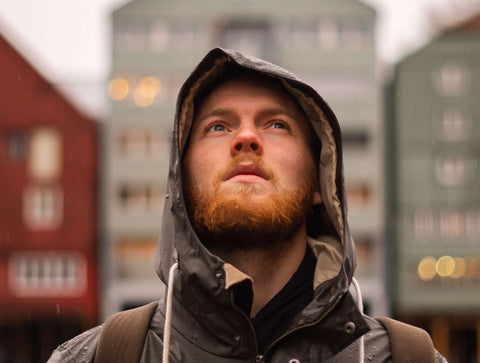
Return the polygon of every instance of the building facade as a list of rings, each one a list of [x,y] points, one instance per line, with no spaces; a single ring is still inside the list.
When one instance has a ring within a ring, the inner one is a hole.
[[[0,163],[0,362],[43,362],[58,344],[97,322],[98,311],[96,269],[97,215],[97,139],[96,123],[82,115],[13,48],[4,38],[0,36]]]
[[[392,122],[389,126],[387,145],[390,205],[392,212],[390,235],[395,244],[392,254],[396,263],[396,273],[392,276],[395,287],[395,313],[400,318],[430,330],[437,348],[452,362],[468,362],[479,361],[480,295],[479,285],[480,279],[480,191],[477,184],[480,177],[480,106],[478,99],[480,92],[480,15],[455,28],[447,31],[422,49],[407,57],[396,66],[394,85],[391,89]]]
[[[380,315],[386,312],[382,262],[383,212],[383,186],[381,129],[378,84],[375,73],[376,65],[374,36],[375,14],[372,9],[355,0],[305,0],[293,2],[285,0],[239,1],[163,1],[135,0],[113,13],[113,65],[109,90],[111,101],[111,118],[105,126],[105,143],[104,223],[107,265],[105,279],[108,284],[104,301],[104,315],[161,297],[163,292],[154,271],[153,262],[160,226],[168,164],[169,138],[177,93],[183,81],[208,50],[217,46],[236,49],[274,62],[294,72],[314,86],[333,107],[344,130],[345,171],[352,233],[356,237],[358,257],[358,275],[363,287],[369,312]]]

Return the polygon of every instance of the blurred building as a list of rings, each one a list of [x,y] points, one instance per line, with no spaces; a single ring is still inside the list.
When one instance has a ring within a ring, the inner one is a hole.
[[[374,35],[375,15],[373,10],[356,0],[242,1],[197,0],[188,2],[169,0],[135,0],[113,13],[113,65],[109,92],[111,99],[111,118],[105,126],[105,182],[103,186],[105,212],[106,270],[105,274],[107,285],[103,315],[161,297],[164,291],[154,272],[154,256],[160,228],[169,157],[169,137],[173,123],[175,101],[180,86],[194,67],[209,49],[218,46],[236,49],[277,63],[296,73],[315,87],[331,105],[337,114],[344,131],[345,168],[351,228],[357,244],[359,275],[369,312],[380,315],[385,313],[382,235],[384,220],[382,154],[379,91],[375,73],[376,67]]]
[[[0,36],[0,172],[0,362],[44,362],[58,344],[96,323],[98,311],[96,273],[97,214],[96,209],[97,179],[97,155],[96,124],[73,108],[4,38]]]
[[[392,255],[396,261],[396,272],[392,279],[396,286],[394,304],[396,316],[430,330],[437,348],[453,362],[469,362],[480,361],[480,284],[480,190],[477,183],[480,178],[480,102],[480,14],[469,21],[447,31],[422,49],[407,57],[397,65],[393,84],[390,91],[392,109],[387,142],[387,169],[391,212],[390,234],[395,244]]]

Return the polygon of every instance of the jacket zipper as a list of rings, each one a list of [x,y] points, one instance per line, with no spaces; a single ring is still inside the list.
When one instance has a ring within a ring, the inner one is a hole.
[[[268,346],[264,353],[260,353],[257,344],[255,331],[250,319],[245,313],[244,311],[240,309],[234,304],[232,298],[232,304],[236,310],[240,312],[246,319],[249,325],[251,331],[254,338],[255,348],[255,363],[265,363],[267,354],[272,348],[275,345],[281,340],[292,333],[304,328],[309,327],[316,325],[326,317],[338,304],[345,294],[346,293],[340,293],[332,305],[315,321],[311,323],[300,326],[283,334]]]
[[[285,338],[287,336],[301,329],[309,327],[316,325],[324,319],[338,304],[345,294],[346,293],[341,293],[330,307],[315,321],[311,323],[300,326],[283,334],[283,335],[278,338],[268,346],[264,353],[256,356],[260,357],[264,360],[259,360],[257,359],[256,363],[261,363],[265,362],[265,358],[267,354],[272,348],[275,345],[281,340]],[[257,350],[258,352],[258,347]]]

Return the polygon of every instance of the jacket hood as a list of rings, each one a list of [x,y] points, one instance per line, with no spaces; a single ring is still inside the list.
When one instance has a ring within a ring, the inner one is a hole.
[[[319,182],[323,204],[315,207],[307,223],[308,242],[317,257],[317,268],[314,285],[316,295],[327,295],[331,298],[347,291],[354,273],[355,263],[354,247],[346,219],[347,209],[344,186],[341,137],[340,130],[335,114],[317,92],[290,72],[274,64],[231,50],[217,48],[210,51],[199,64],[185,82],[180,91],[177,103],[171,150],[169,172],[160,240],[156,258],[156,270],[162,281],[167,282],[170,266],[177,260],[179,272],[176,277],[174,295],[177,300],[190,300],[210,295],[221,301],[222,291],[245,278],[242,273],[210,253],[199,240],[189,220],[185,204],[182,185],[182,151],[188,138],[194,115],[194,99],[216,79],[230,71],[233,67],[255,71],[262,75],[279,79],[287,92],[294,98],[309,120],[321,144],[321,151],[319,161]],[[186,291],[181,289],[181,285],[188,286],[188,297]]]

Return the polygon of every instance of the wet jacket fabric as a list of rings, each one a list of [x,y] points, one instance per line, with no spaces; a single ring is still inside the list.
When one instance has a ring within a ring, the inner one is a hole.
[[[170,362],[196,363],[201,362],[223,363],[246,362],[359,362],[360,337],[365,336],[365,362],[391,362],[390,344],[387,333],[381,324],[360,312],[349,290],[355,270],[355,249],[348,225],[343,175],[341,135],[336,117],[324,100],[314,90],[291,73],[275,65],[234,51],[217,48],[209,52],[186,81],[179,94],[175,119],[167,190],[156,264],[157,273],[163,282],[167,283],[171,266],[177,261],[179,267],[172,277],[173,283],[168,287],[173,294],[169,351]],[[205,91],[211,83],[234,68],[245,68],[280,80],[284,88],[296,101],[310,121],[322,145],[319,161],[319,182],[323,204],[315,208],[307,222],[308,244],[317,259],[313,287],[313,299],[294,319],[286,331],[263,351],[258,350],[254,331],[249,318],[234,302],[234,294],[252,293],[252,279],[208,251],[198,238],[189,221],[184,200],[181,169],[182,152],[186,144],[193,119],[195,97]],[[93,362],[96,346],[103,326],[98,326],[61,345],[53,354],[48,362]],[[162,360],[163,336],[165,321],[165,302],[161,300],[154,315],[146,337],[141,362],[158,362]]]

